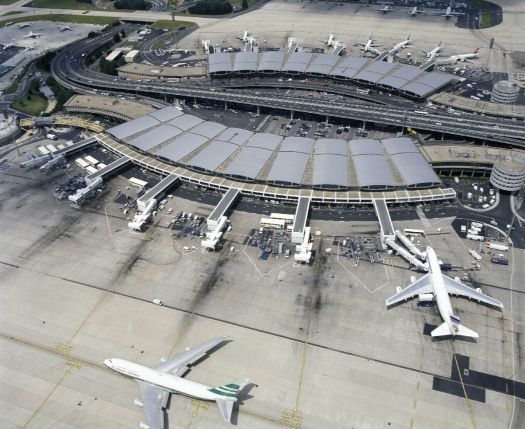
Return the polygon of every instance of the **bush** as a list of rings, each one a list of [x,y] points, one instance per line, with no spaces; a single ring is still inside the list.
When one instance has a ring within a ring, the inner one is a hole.
[[[149,1],[143,0],[119,0],[114,3],[114,7],[117,9],[140,10],[144,10],[149,9],[150,5]]]
[[[233,9],[232,5],[228,1],[222,0],[205,0],[197,3],[196,5],[189,8],[190,13],[205,15],[219,15],[231,13]]]

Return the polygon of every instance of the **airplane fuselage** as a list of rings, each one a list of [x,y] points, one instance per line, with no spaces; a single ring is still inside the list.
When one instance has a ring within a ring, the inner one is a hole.
[[[172,393],[177,393],[199,399],[210,400],[224,399],[225,398],[209,391],[211,387],[164,372],[160,372],[148,367],[135,363],[121,359],[112,358],[104,360],[104,364],[113,370],[138,381],[142,381],[161,388]]]
[[[457,326],[452,321],[451,317],[455,318],[452,308],[450,298],[446,289],[438,260],[435,252],[431,247],[427,247],[426,250],[429,272],[431,281],[434,291],[434,295],[438,308],[438,310],[443,320],[449,325],[452,335],[454,335],[457,331]]]

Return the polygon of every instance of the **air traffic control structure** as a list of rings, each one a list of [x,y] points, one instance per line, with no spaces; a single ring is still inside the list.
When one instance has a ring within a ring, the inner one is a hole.
[[[261,53],[247,52],[216,52],[208,56],[209,74],[211,78],[222,78],[256,76],[267,77],[274,77],[279,75],[329,78],[338,81],[347,81],[357,84],[377,87],[384,90],[395,92],[410,98],[423,99],[446,87],[457,79],[453,76],[445,73],[435,72],[429,72],[424,69],[414,66],[373,60],[360,56],[349,56],[343,57],[330,54],[303,52],[266,51]]]

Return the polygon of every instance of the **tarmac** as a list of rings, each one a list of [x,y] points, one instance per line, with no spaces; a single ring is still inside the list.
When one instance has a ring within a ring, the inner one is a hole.
[[[363,221],[311,220],[312,230],[322,232],[313,239],[316,256],[312,266],[296,266],[290,258],[258,260],[258,250],[243,244],[250,230],[259,226],[260,214],[235,211],[231,214],[232,231],[226,233],[223,250],[212,254],[200,250],[200,240],[174,239],[169,228],[168,208],[206,216],[213,210],[200,190],[192,201],[181,197],[188,191],[176,190],[145,233],[129,232],[126,217],[114,201],[119,189],[136,199],[136,188],[127,189],[125,177],[111,179],[102,198],[79,210],[53,198],[52,188],[68,179],[63,170],[47,176],[17,168],[13,157],[0,171],[0,229],[0,273],[2,296],[0,303],[0,427],[5,428],[135,428],[144,417],[143,410],[132,403],[139,395],[136,383],[104,368],[101,362],[107,357],[118,357],[153,366],[162,359],[215,336],[226,335],[233,339],[193,368],[186,378],[214,386],[246,377],[253,382],[232,419],[239,428],[467,428],[523,428],[523,401],[489,386],[481,388],[474,382],[461,382],[469,370],[523,383],[523,346],[519,340],[523,329],[524,289],[524,249],[511,249],[509,266],[492,265],[484,254],[480,271],[470,272],[472,284],[505,304],[503,313],[454,297],[451,303],[465,325],[481,334],[477,342],[433,340],[425,332],[442,322],[435,308],[418,307],[416,299],[388,310],[383,301],[420,274],[408,270],[402,258],[384,253],[384,265],[361,260],[357,268],[334,244],[334,236],[362,236],[377,239],[378,225],[373,216]],[[420,211],[414,219],[394,220],[395,228],[425,228],[428,237],[419,239],[420,249],[431,243],[440,258],[461,266],[470,266],[471,258],[466,249],[480,245],[460,238],[452,227],[453,217],[432,218],[431,211]],[[169,416],[169,428],[227,428],[215,405],[172,394]],[[460,379],[451,376],[461,364]],[[482,395],[470,395],[472,389],[481,389]],[[162,299],[164,306],[152,304],[153,299]],[[195,251],[185,252],[183,247],[194,245]],[[471,358],[465,367],[462,355]]]
[[[409,35],[414,47],[403,51],[402,56],[411,51],[414,57],[422,59],[422,50],[429,51],[442,41],[441,57],[472,52],[480,47],[480,59],[473,62],[472,66],[488,66],[492,72],[522,72],[522,65],[517,59],[514,63],[509,54],[516,52],[516,59],[523,53],[523,47],[519,42],[523,37],[524,6],[522,2],[509,0],[494,2],[503,6],[503,22],[498,26],[481,30],[469,30],[456,27],[456,18],[446,19],[440,15],[441,9],[426,8],[425,13],[414,17],[408,16],[409,7],[396,7],[394,12],[386,14],[379,13],[379,4],[366,5],[353,3],[321,2],[310,2],[298,0],[274,0],[249,13],[203,25],[179,43],[179,47],[185,49],[195,49],[203,39],[224,47],[233,46],[241,47],[242,42],[238,40],[246,30],[256,39],[259,48],[274,47],[285,48],[289,36],[297,38],[301,47],[324,47],[330,33],[347,46],[346,55],[360,55],[359,47],[354,46],[355,43],[366,43],[371,34],[382,47],[388,48],[403,40]],[[489,51],[489,43],[493,36],[496,42],[493,49]]]

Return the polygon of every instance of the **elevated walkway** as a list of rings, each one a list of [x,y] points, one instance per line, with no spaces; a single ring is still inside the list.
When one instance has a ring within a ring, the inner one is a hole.
[[[387,240],[392,240],[390,241],[395,242],[395,232],[391,218],[389,214],[388,208],[385,200],[381,199],[374,199],[373,202],[374,207],[380,226],[380,239],[382,247],[386,249]]]
[[[98,140],[94,137],[89,138],[73,144],[62,149],[58,149],[53,155],[55,157],[62,155],[64,156],[68,156],[74,153],[85,149],[94,145],[98,143]]]
[[[438,59],[433,59],[423,64],[419,67],[420,69],[425,71],[430,69],[437,63]]]
[[[291,239],[292,243],[299,244],[303,243],[305,230],[311,199],[310,197],[298,197],[298,203],[296,208],[295,217],[292,229],[292,235]]]
[[[207,227],[209,231],[215,229],[219,223],[221,219],[231,207],[236,200],[240,194],[240,192],[238,189],[230,188],[224,195],[207,219]]]
[[[90,175],[86,176],[86,182],[89,183],[93,182],[99,178],[103,180],[107,177],[113,174],[127,166],[132,163],[130,157],[123,157],[111,163],[105,167]]]
[[[390,55],[390,52],[389,51],[385,51],[381,53],[378,56],[373,59],[374,62],[378,62],[383,61]]]
[[[149,204],[151,200],[159,198],[166,190],[179,181],[179,176],[174,175],[170,174],[149,190],[137,200],[137,206],[139,211],[145,211]]]

